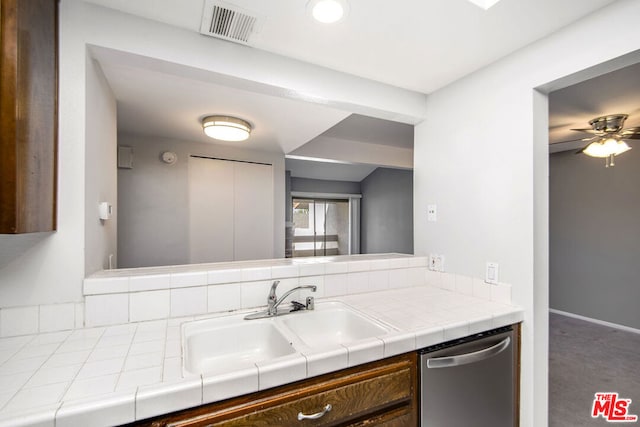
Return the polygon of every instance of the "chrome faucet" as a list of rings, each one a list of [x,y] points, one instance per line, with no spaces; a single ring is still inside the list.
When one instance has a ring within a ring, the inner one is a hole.
[[[314,308],[314,301],[313,297],[307,297],[306,304],[303,304],[293,301],[293,308],[286,312],[280,313],[278,312],[278,308],[281,304],[289,295],[298,290],[307,289],[311,290],[312,292],[316,292],[318,286],[312,285],[308,285],[298,286],[287,291],[279,299],[276,294],[276,289],[280,281],[276,280],[271,286],[267,300],[267,311],[255,313],[245,316],[247,320],[276,316],[280,314],[286,314],[304,309],[311,310]]]
[[[280,281],[274,281],[271,287],[268,297],[268,306],[267,313],[270,315],[277,315],[277,308],[284,300],[287,297],[292,293],[298,290],[305,289],[309,289],[313,292],[316,292],[318,286],[312,285],[308,285],[298,286],[289,290],[283,295],[278,299],[275,292],[278,285]]]

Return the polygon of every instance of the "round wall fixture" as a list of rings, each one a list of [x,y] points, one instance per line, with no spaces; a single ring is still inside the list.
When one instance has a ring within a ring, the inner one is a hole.
[[[167,151],[164,152],[162,152],[161,157],[162,161],[167,164],[171,165],[177,162],[177,154],[173,152]]]
[[[202,121],[203,130],[206,135],[212,138],[225,141],[242,141],[249,138],[252,128],[250,124],[246,121],[235,117],[216,115],[205,117]]]

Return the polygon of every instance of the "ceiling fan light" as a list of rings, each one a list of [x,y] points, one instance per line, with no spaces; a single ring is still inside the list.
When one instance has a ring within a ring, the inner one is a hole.
[[[603,138],[590,144],[584,149],[583,153],[592,157],[602,158],[606,158],[612,155],[616,156],[625,152],[631,149],[625,141],[614,139],[616,138]]]
[[[238,118],[227,116],[207,116],[202,121],[203,132],[210,138],[226,141],[242,141],[248,139],[252,129],[250,124],[246,121]]]
[[[616,156],[625,152],[631,149],[633,147],[631,147],[624,141],[618,141],[617,145],[617,149],[615,153],[614,153]]]
[[[589,156],[599,158],[607,158],[610,154],[606,150],[603,143],[600,141],[594,141],[586,147],[583,151],[583,153]]]

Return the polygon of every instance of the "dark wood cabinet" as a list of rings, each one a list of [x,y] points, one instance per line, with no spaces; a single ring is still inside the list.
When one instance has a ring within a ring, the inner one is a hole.
[[[367,426],[408,427],[417,425],[418,415],[417,358],[416,353],[410,353],[284,386],[155,418],[138,422],[133,425],[155,427],[190,427],[213,426],[219,427],[260,426],[293,426],[297,425],[316,426]],[[298,420],[298,413],[309,415],[321,412],[330,404],[332,409],[316,419]]]
[[[0,234],[6,234],[51,231],[56,229],[57,145],[57,102],[58,80],[57,48],[58,44],[58,0],[0,0],[0,74]]]

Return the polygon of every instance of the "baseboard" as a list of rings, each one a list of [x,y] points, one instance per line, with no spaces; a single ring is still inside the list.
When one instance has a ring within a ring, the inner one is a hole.
[[[640,329],[638,329],[605,321],[584,316],[572,313],[554,309],[549,308],[549,312],[567,317],[575,318],[581,320],[605,326],[633,333],[640,334]]]

